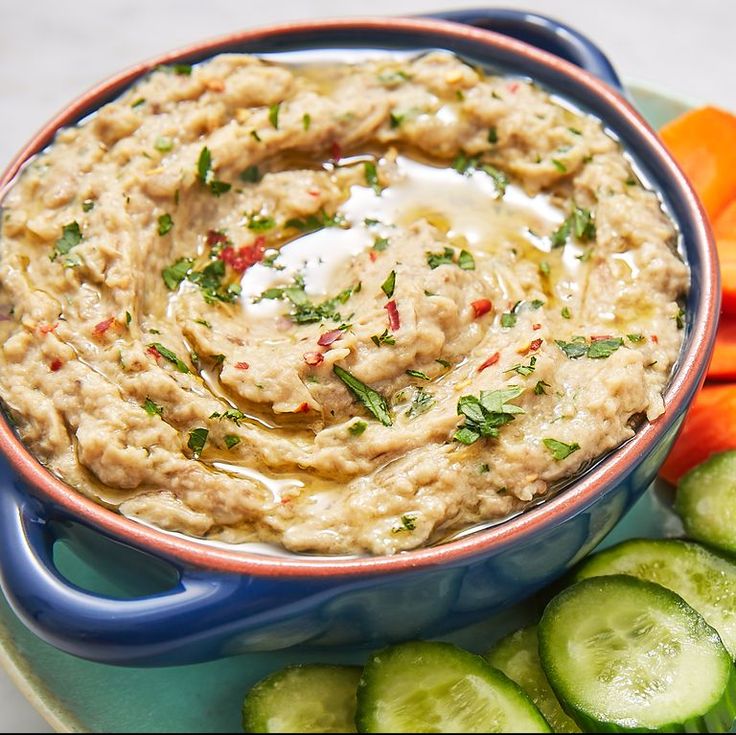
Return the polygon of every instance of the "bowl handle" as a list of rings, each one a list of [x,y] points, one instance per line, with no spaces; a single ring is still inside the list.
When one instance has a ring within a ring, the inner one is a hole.
[[[569,26],[546,16],[530,12],[510,9],[494,8],[473,8],[473,9],[442,11],[429,14],[430,17],[451,21],[501,33],[530,44],[560,57],[595,75],[618,91],[623,92],[623,86],[611,63],[600,49],[589,39]]]
[[[53,556],[54,535],[46,508],[37,500],[26,495],[12,483],[5,483],[0,490],[0,585],[10,605],[22,621],[41,638],[64,651],[89,659],[132,666],[142,661],[153,662],[160,653],[175,647],[174,642],[181,639],[183,629],[187,632],[186,660],[196,659],[197,639],[206,638],[215,618],[237,586],[237,580],[234,576],[178,569],[178,580],[172,588],[162,593],[133,599],[117,599],[85,591],[65,579],[55,566]],[[167,654],[166,663],[177,663]]]

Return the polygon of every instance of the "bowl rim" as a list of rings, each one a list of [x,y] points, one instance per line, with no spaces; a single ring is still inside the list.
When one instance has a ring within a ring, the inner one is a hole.
[[[679,364],[664,394],[665,412],[653,422],[646,422],[633,437],[597,463],[560,494],[507,521],[447,543],[384,556],[338,557],[285,557],[212,546],[139,523],[106,508],[77,491],[47,470],[20,441],[6,419],[0,420],[0,449],[31,493],[51,502],[55,512],[74,519],[109,537],[184,567],[263,577],[350,577],[411,571],[439,565],[461,563],[531,537],[541,529],[558,524],[592,504],[620,482],[652,450],[684,410],[703,381],[715,336],[720,298],[720,286],[715,245],[705,212],[687,179],[651,127],[627,100],[593,75],[552,54],[502,34],[449,21],[428,18],[367,16],[290,22],[234,32],[203,40],[159,55],[112,75],[82,94],[47,122],[14,157],[0,178],[0,203],[26,162],[50,143],[55,133],[114,90],[120,90],[155,67],[198,55],[222,52],[221,47],[296,33],[329,31],[394,30],[440,34],[451,39],[475,41],[524,58],[575,79],[576,83],[617,113],[632,127],[675,185],[692,216],[693,238],[692,248],[702,256],[700,296],[690,331],[691,347],[681,353]]]

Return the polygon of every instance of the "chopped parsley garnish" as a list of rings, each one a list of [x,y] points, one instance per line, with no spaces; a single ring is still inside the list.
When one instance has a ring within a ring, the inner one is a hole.
[[[199,286],[206,303],[213,303],[217,301],[228,303],[235,302],[240,294],[241,288],[239,284],[233,283],[223,287],[222,280],[226,272],[226,265],[221,259],[213,260],[201,270],[191,270],[186,275],[187,279]]]
[[[74,221],[62,227],[62,236],[56,241],[54,249],[50,259],[54,261],[58,255],[64,255],[68,254],[70,250],[81,242],[83,238],[78,222]]]
[[[379,347],[384,344],[389,345],[395,345],[396,341],[394,336],[386,328],[381,335],[372,335],[371,339],[376,346]]]
[[[272,287],[267,289],[257,298],[256,302],[265,299],[286,299],[291,302],[292,306],[290,317],[295,323],[302,324],[317,322],[328,319],[339,322],[343,319],[337,310],[338,305],[346,303],[349,298],[361,288],[361,283],[343,290],[334,297],[317,304],[310,301],[306,293],[302,275],[297,275],[292,286],[282,287]]]
[[[206,443],[209,432],[206,428],[195,428],[189,432],[188,446],[192,451],[194,459],[198,459],[202,452]]]
[[[162,275],[163,279],[168,289],[173,291],[177,289],[179,285],[187,276],[193,264],[193,258],[180,258],[172,265],[162,270]]]
[[[453,248],[445,247],[443,251],[434,253],[429,251],[426,252],[427,262],[430,268],[434,269],[444,264],[454,264],[454,258],[455,252]]]
[[[475,270],[475,263],[474,259],[472,255],[469,251],[463,249],[459,255],[457,264],[461,269],[466,270]]]
[[[399,127],[405,118],[405,114],[398,114],[391,112],[389,117],[390,123],[390,128],[394,129]]]
[[[231,184],[220,180],[213,180],[209,182],[209,187],[212,194],[217,197],[231,189]]]
[[[389,406],[385,398],[379,393],[369,386],[365,384],[349,372],[335,364],[332,369],[335,374],[344,384],[355,398],[377,419],[385,426],[391,426],[393,422],[391,416]]]
[[[211,323],[206,320],[200,319],[195,319],[194,322],[203,326],[207,328],[212,329],[212,327]]]
[[[558,159],[551,159],[552,163],[557,170],[562,173],[566,173],[568,169],[566,165]]]
[[[503,197],[509,182],[507,175],[498,169],[488,164],[484,164],[478,169],[487,174],[493,181],[497,192],[499,196]]]
[[[129,311],[125,311],[126,326],[129,326],[132,320],[132,317]]]
[[[516,415],[525,412],[522,408],[508,402],[520,396],[524,389],[518,386],[510,386],[505,389],[490,391],[481,391],[479,399],[470,395],[461,397],[457,405],[457,412],[464,417],[464,423],[454,434],[454,440],[467,445],[473,444],[481,438],[498,438],[500,427],[514,420]]]
[[[489,464],[485,463],[479,467],[479,474],[485,474],[489,472],[490,472],[490,468]]]
[[[411,515],[406,514],[401,516],[401,520],[402,526],[404,530],[411,531],[415,530],[416,526],[416,517]]]
[[[578,136],[582,135],[582,131],[580,129],[573,127],[568,127],[568,130],[575,135],[579,135]]]
[[[239,436],[231,434],[226,434],[223,438],[226,446],[228,449],[232,449],[242,441]]]
[[[533,390],[535,395],[546,395],[545,388],[550,388],[551,386],[543,380],[539,380],[536,384]]]
[[[308,113],[304,113],[303,117],[302,118],[302,124],[304,131],[310,130],[309,129],[311,125],[311,115]]]
[[[277,103],[270,106],[269,109],[268,118],[270,123],[274,129],[279,129],[279,121],[280,103]]]
[[[426,412],[435,404],[435,400],[432,394],[424,390],[424,388],[420,386],[415,389],[410,406],[406,413],[409,418],[413,418]]]
[[[131,105],[132,108],[136,108],[142,105],[146,102],[145,98],[141,97],[134,101]]]
[[[256,183],[260,181],[261,177],[258,165],[251,164],[242,171],[239,176],[240,180],[246,183]]]
[[[152,416],[156,415],[163,416],[163,407],[159,406],[153,401],[149,398],[147,396],[142,406],[149,415]]]
[[[358,420],[351,424],[348,428],[348,432],[353,436],[359,436],[363,434],[367,427],[367,423],[362,420]]]
[[[173,149],[173,142],[170,137],[164,136],[159,136],[154,143],[154,147],[157,151],[162,152],[167,152]]]
[[[417,370],[410,369],[406,370],[406,374],[412,377],[423,380],[430,381],[431,379],[427,374],[421,371]]]
[[[317,214],[310,215],[305,218],[291,218],[285,223],[285,227],[294,228],[303,232],[310,232],[328,227],[344,226],[345,222],[344,217],[340,214],[328,215],[324,210],[320,210]]]
[[[562,308],[561,312],[561,316],[566,319],[570,319],[571,317],[571,313],[568,307],[566,306]]]
[[[575,336],[569,343],[562,340],[555,340],[558,347],[571,359],[577,359],[584,356],[593,359],[604,359],[609,357],[624,344],[623,339],[619,338],[609,338],[593,340],[589,343],[583,336]]]
[[[623,340],[620,338],[612,338],[606,339],[592,341],[586,355],[592,359],[604,359],[610,357],[612,353],[619,349],[623,344]]]
[[[555,460],[559,461],[563,460],[576,451],[580,449],[579,444],[575,443],[568,444],[552,438],[545,438],[543,442],[545,446],[551,453]]]
[[[238,426],[240,426],[240,422],[247,419],[247,415],[238,409],[231,408],[221,412],[213,412],[208,418],[226,419],[230,420]]]
[[[380,195],[381,191],[381,187],[379,182],[377,169],[375,163],[371,161],[364,162],[364,173],[366,184],[372,187],[375,193]]]
[[[447,360],[440,358],[438,358],[434,361],[436,362],[445,368],[449,368],[451,367],[451,363]]]
[[[630,341],[634,343],[638,343],[644,341],[644,336],[641,334],[628,334],[627,337]]]
[[[545,276],[549,276],[551,271],[549,263],[546,261],[541,261],[539,264],[539,270],[541,274]]]
[[[493,181],[497,192],[500,197],[504,196],[509,180],[506,174],[500,170],[488,164],[481,163],[479,157],[469,157],[461,153],[453,160],[452,167],[459,173],[465,175],[469,175],[476,171],[481,171],[490,177]]]
[[[213,195],[218,197],[222,194],[230,190],[232,184],[222,181],[213,178],[211,153],[205,145],[202,149],[198,158],[197,167],[197,176],[199,181],[204,185],[208,185],[210,190]]]
[[[685,319],[686,313],[683,308],[679,308],[678,312],[675,316],[676,325],[678,329],[683,329],[685,326]]]
[[[189,64],[177,63],[172,66],[173,70],[176,75],[190,76],[192,71],[192,66]]]
[[[382,290],[386,296],[389,300],[393,295],[395,290],[396,273],[393,269],[384,282],[381,286]]]
[[[258,142],[261,142],[261,138],[258,132],[255,129],[250,131],[250,134],[252,138]]]
[[[275,219],[269,216],[256,213],[248,216],[247,228],[255,232],[263,232],[274,228],[276,224]]]
[[[592,213],[587,209],[576,206],[575,205],[572,212],[551,236],[551,243],[553,248],[561,247],[565,245],[572,233],[578,241],[587,242],[595,239],[596,231]]]
[[[487,135],[487,139],[490,144],[497,144],[498,140],[497,130],[495,126],[492,126],[489,130]]]
[[[385,237],[376,237],[373,244],[372,249],[378,252],[384,251],[389,245],[389,239]]]
[[[520,363],[511,367],[503,372],[507,373],[510,372],[514,372],[524,377],[528,376],[534,372],[537,360],[536,356],[532,356],[528,365],[524,365]]]
[[[516,326],[517,320],[517,314],[512,312],[502,313],[500,321],[502,327],[507,328],[511,328]]]
[[[164,236],[170,232],[174,225],[173,219],[169,213],[165,213],[158,217],[158,232],[159,236]]]
[[[83,212],[88,212],[92,210],[94,208],[95,204],[94,200],[90,199],[85,199],[82,203],[82,208]]]
[[[159,343],[152,343],[147,346],[154,349],[162,357],[175,365],[177,371],[185,374],[190,372],[188,367],[175,353]]]
[[[380,73],[378,76],[378,81],[383,85],[389,87],[394,87],[410,79],[410,75],[402,70],[390,70]]]

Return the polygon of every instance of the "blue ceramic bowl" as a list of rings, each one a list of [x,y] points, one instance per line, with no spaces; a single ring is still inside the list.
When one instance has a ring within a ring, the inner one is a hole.
[[[683,350],[665,397],[666,412],[557,496],[514,519],[447,544],[392,556],[351,559],[267,556],[226,550],[145,527],[91,502],[50,474],[29,454],[6,422],[0,420],[0,577],[4,593],[20,618],[43,639],[68,652],[97,661],[141,666],[194,662],[252,650],[271,650],[296,645],[331,646],[373,646],[405,638],[435,635],[471,622],[531,594],[554,579],[594,548],[652,482],[678,431],[687,408],[704,377],[715,334],[719,301],[719,284],[715,251],[702,209],[686,180],[650,128],[622,96],[620,84],[608,61],[590,42],[568,27],[536,15],[505,10],[469,10],[435,18],[357,19],[298,23],[238,33],[160,57],[110,79],[77,100],[51,122],[21,151],[0,180],[0,197],[25,161],[49,144],[58,128],[72,124],[110,100],[157,64],[199,61],[221,52],[279,52],[319,48],[448,49],[477,64],[513,74],[527,75],[600,118],[620,140],[664,199],[678,225],[692,277]],[[104,565],[111,576],[138,580],[137,595],[123,600],[79,587],[64,576],[53,544],[64,538],[89,564]]]

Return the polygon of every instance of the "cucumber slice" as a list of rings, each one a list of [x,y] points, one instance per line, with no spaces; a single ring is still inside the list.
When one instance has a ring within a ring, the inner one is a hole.
[[[363,672],[358,689],[356,723],[360,732],[403,733],[490,733],[551,732],[547,723],[531,701],[514,682],[492,667],[481,657],[457,648],[451,644],[436,642],[409,642],[381,650],[370,658]]]
[[[247,694],[243,704],[242,719],[244,731],[252,733],[355,733],[356,692],[362,669],[358,667],[313,664],[291,666],[273,673],[256,684]]]
[[[554,691],[585,732],[727,732],[736,716],[736,678],[731,658],[714,629],[678,595],[659,585],[622,574],[583,580],[566,589],[550,602],[544,612],[538,630],[540,659]]]
[[[502,639],[491,649],[487,656],[489,663],[500,670],[519,685],[527,694],[538,708],[556,733],[579,733],[581,728],[565,713],[551,688],[540,662],[538,651],[537,626],[530,626],[516,631]]]
[[[687,535],[697,540],[710,544],[727,552],[736,554],[736,449],[713,455],[707,460],[691,470],[682,477],[679,483],[675,503],[675,509],[682,519]]]
[[[695,543],[671,539],[666,540],[634,539],[626,541],[596,554],[586,560],[573,576],[576,581],[587,578],[615,574],[625,574],[659,584],[680,595],[687,603],[701,614],[710,625],[718,631],[720,637],[732,657],[736,659],[736,565],[727,559],[711,552]]]

